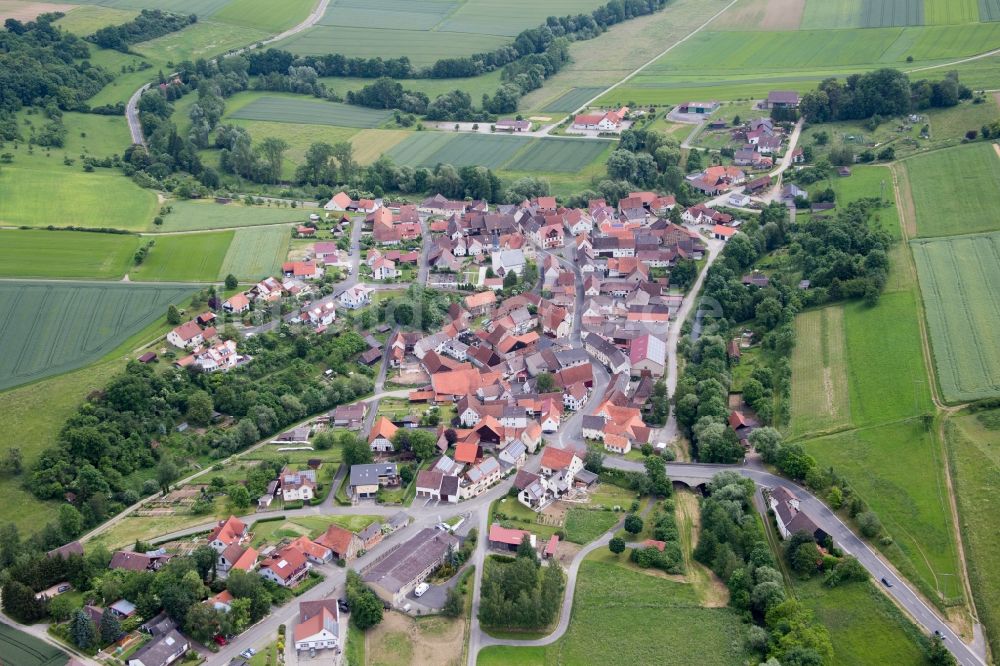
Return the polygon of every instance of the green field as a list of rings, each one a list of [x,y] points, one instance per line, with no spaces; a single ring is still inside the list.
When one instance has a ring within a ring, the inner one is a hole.
[[[922,25],[924,21],[924,0],[864,0],[862,11],[862,27],[871,28]]]
[[[315,0],[284,0],[277,2],[270,0],[229,0],[224,7],[213,14],[214,20],[258,29],[276,33],[292,27],[306,18],[315,5]]]
[[[805,0],[805,7],[801,23],[802,29],[834,29],[862,27],[865,0]]]
[[[839,666],[869,666],[877,664],[894,664],[900,666],[922,666],[928,662],[920,645],[921,633],[883,593],[878,590],[874,582],[853,582],[830,588],[822,585],[821,577],[815,576],[807,582],[795,581],[793,587],[796,598],[814,612],[817,619],[828,629],[834,650],[834,661]]]
[[[484,93],[492,95],[501,84],[500,74],[502,70],[498,69],[489,73],[474,77],[439,79],[421,78],[398,80],[406,89],[427,94],[431,100],[442,94],[458,89],[467,92],[473,100],[479,100]],[[326,85],[328,89],[344,95],[349,91],[355,91],[371,83],[371,79],[344,77],[321,77],[320,81]]]
[[[142,264],[129,270],[129,279],[137,281],[194,282],[217,282],[222,265],[234,236],[234,231],[216,232],[179,235],[144,236],[143,241],[155,240],[155,244]]]
[[[0,234],[0,277],[45,278],[73,279],[78,278],[120,278],[132,264],[132,258],[140,239],[134,235],[118,235],[95,233],[35,230],[2,230]]]
[[[912,241],[911,245],[916,261],[940,386],[946,401],[959,402],[1000,395],[1000,356],[996,353],[1000,346],[1000,295],[996,292],[1000,281],[1000,232],[948,238]]]
[[[900,570],[930,596],[951,599],[963,598],[956,550],[952,534],[953,526],[949,510],[941,446],[918,418],[909,421],[855,430],[804,442],[806,449],[823,468],[830,467],[849,479],[854,489],[879,517],[895,543],[878,547]]]
[[[287,256],[290,234],[289,227],[269,227],[267,228],[245,229],[237,230],[226,254],[219,272],[219,279],[223,279],[231,273],[243,281],[255,281],[264,277],[277,275]]]
[[[428,66],[445,56],[466,56],[477,52],[493,50],[510,42],[510,37],[476,34],[436,32],[416,30],[396,30],[379,28],[355,29],[319,25],[274,45],[299,55],[312,55],[333,52],[363,58],[407,56],[415,66]],[[443,50],[445,44],[448,50]]]
[[[248,27],[212,21],[201,21],[180,31],[168,34],[153,40],[143,42],[133,46],[133,50],[156,63],[175,63],[187,60],[195,61],[199,58],[207,58],[260,41],[268,36],[270,32]]]
[[[844,309],[840,306],[830,306],[803,313],[796,317],[795,322],[797,344],[793,350],[791,362],[793,374],[791,412],[792,433],[796,435],[823,431],[849,424],[851,407],[848,389],[844,321]]]
[[[829,186],[835,191],[837,200],[842,207],[849,202],[864,198],[874,198],[882,200],[886,205],[875,212],[874,217],[880,227],[894,239],[901,238],[899,218],[893,193],[893,182],[890,168],[882,166],[859,166],[852,168],[852,175],[848,177],[833,176],[829,181]]]
[[[130,21],[139,13],[135,10],[127,9],[117,9],[94,5],[92,6],[78,6],[67,12],[64,17],[54,23],[61,28],[80,36],[90,35],[102,27],[121,24]]]
[[[169,202],[173,212],[163,216],[164,224],[155,228],[159,231],[185,231],[230,228],[287,223],[301,223],[307,221],[309,213],[305,209],[270,206],[245,206],[238,203],[220,204],[207,200],[179,200]]]
[[[926,24],[942,24],[973,23],[980,20],[979,3],[975,0],[925,0],[924,8],[925,20]]]
[[[447,163],[456,167],[467,166],[483,166],[493,169],[499,169],[505,164],[523,147],[531,141],[529,137],[482,134],[439,132],[416,132],[388,152],[398,165],[433,167],[440,163]]]
[[[375,128],[385,123],[392,115],[391,111],[373,109],[331,102],[317,101],[298,96],[281,97],[268,95],[257,97],[228,116],[237,119],[311,124],[364,128]]]
[[[129,179],[113,171],[96,171],[92,173],[66,169],[59,162],[59,168],[47,169],[37,161],[23,167],[16,158],[14,165],[4,167],[0,174],[0,223],[38,227],[53,225],[57,226],[106,227],[131,230],[142,230],[148,227],[156,210],[156,196],[152,191],[141,189]]]
[[[945,426],[967,561],[971,586],[979,619],[985,626],[987,639],[994,654],[1000,653],[1000,552],[996,547],[996,536],[1000,531],[1000,494],[996,491],[1000,476],[1000,412],[993,411],[975,415],[960,415],[946,422]]]
[[[554,645],[541,648],[490,647],[481,651],[477,663],[481,666],[547,666],[561,664],[640,664],[726,666],[744,663],[750,657],[744,651],[745,626],[735,612],[727,608],[707,608],[700,606],[693,586],[630,570],[622,566],[594,560],[594,554],[580,566],[569,629]],[[657,629],[638,638],[636,634],[637,622]]]
[[[180,302],[191,290],[184,287],[158,287],[111,283],[0,282],[0,338],[5,341],[4,355],[0,355],[0,390],[78,368],[100,358],[116,347],[121,341],[148,326],[163,314],[168,304]]]
[[[911,183],[917,218],[917,235],[922,237],[945,236],[995,230],[1000,229],[1000,218],[995,214],[1000,201],[996,185],[1000,177],[1000,159],[991,143],[976,143],[906,160],[905,164]]]
[[[0,624],[0,662],[20,666],[61,666],[69,661],[68,655],[53,646],[19,630],[7,624]]]
[[[979,0],[979,8],[980,20],[985,21],[1000,21],[1000,0]]]
[[[613,527],[618,521],[620,517],[617,513],[610,511],[573,508],[566,513],[565,527],[566,539],[571,542],[581,544],[586,544],[596,539]]]
[[[614,147],[617,143],[597,140],[585,140],[545,137],[535,141],[505,165],[505,169],[513,171],[527,171],[567,173],[577,173]]]
[[[200,17],[210,16],[226,6],[231,0],[77,0],[75,4],[95,5],[123,9],[162,9],[186,14],[195,13]]]
[[[575,111],[602,92],[603,88],[597,87],[580,87],[578,88],[573,88],[549,102],[542,110],[546,112],[560,112],[569,113]]]

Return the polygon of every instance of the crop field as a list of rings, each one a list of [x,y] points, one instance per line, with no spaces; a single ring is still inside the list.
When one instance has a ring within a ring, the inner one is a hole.
[[[862,11],[862,27],[869,28],[921,25],[924,23],[924,0],[864,0]]]
[[[1000,232],[925,241],[915,241],[911,244],[916,261],[940,386],[946,400],[956,402],[1000,395],[1000,356],[996,353],[1000,346],[1000,295],[996,292],[1000,281]]]
[[[82,279],[120,278],[132,263],[132,257],[139,244],[139,238],[134,235],[119,235],[79,232],[35,230],[2,230],[0,234],[0,277]]]
[[[484,93],[492,95],[501,84],[500,75],[502,70],[498,69],[480,76],[443,79],[407,79],[399,81],[406,89],[427,94],[431,100],[442,94],[458,89],[462,90],[468,93],[472,99],[479,100]],[[348,77],[321,77],[320,79],[329,89],[344,95],[349,91],[355,91],[371,83],[371,79]]]
[[[802,29],[837,29],[862,27],[862,22],[864,14],[864,7],[866,0],[806,0],[801,25]]]
[[[56,26],[80,36],[90,35],[102,27],[121,24],[131,20],[138,14],[138,10],[126,9],[117,9],[101,6],[94,5],[90,6],[78,6],[68,11],[64,17],[55,22]]]
[[[878,516],[895,543],[878,547],[905,574],[931,595],[953,600],[963,596],[948,500],[942,448],[919,418],[906,421],[851,431],[803,442],[807,452],[814,456],[822,468],[831,467],[848,478],[852,486]]]
[[[180,200],[169,202],[173,211],[163,217],[163,225],[156,227],[157,231],[184,231],[244,227],[272,224],[306,222],[309,213],[303,209],[272,206],[245,206],[238,203],[220,204],[207,200]]]
[[[267,95],[256,98],[229,115],[233,118],[250,120],[328,125],[345,127],[368,128],[378,127],[392,117],[392,112],[331,102],[315,101],[301,97],[280,97]]]
[[[994,655],[1000,651],[1000,552],[996,547],[996,536],[1000,531],[1000,495],[997,491],[997,483],[1000,478],[1000,411],[994,410],[973,415],[965,414],[950,419],[945,426],[964,544],[969,570],[970,582],[980,621],[985,625],[987,638]]]
[[[227,5],[231,0],[74,0],[75,4],[95,5],[123,9],[162,9],[184,14],[196,13],[199,17],[211,16]]]
[[[433,167],[440,163],[451,164],[456,167],[472,165],[498,169],[508,162],[519,150],[531,141],[529,137],[482,134],[439,132],[419,132],[414,134],[393,148],[388,153],[398,165],[422,166]]]
[[[69,661],[68,655],[57,648],[35,637],[25,633],[7,624],[0,624],[0,661],[6,664],[15,664],[19,666],[62,666]]]
[[[223,279],[231,273],[241,280],[254,281],[277,273],[287,255],[290,233],[289,227],[244,228],[237,230],[226,254],[219,272],[219,279]]]
[[[544,137],[535,141],[504,166],[506,170],[520,171],[576,173],[591,163],[614,146],[614,142]]]
[[[454,0],[333,0],[318,25],[366,29],[372,26],[403,31],[427,31],[439,25],[445,17],[457,9],[460,3]]]
[[[168,304],[180,302],[191,290],[186,287],[160,287],[114,283],[87,283],[21,282],[0,282],[0,339],[4,339],[4,354],[0,355],[0,390],[78,368],[103,356],[118,345],[121,340],[138,332],[163,315]]]
[[[821,577],[815,576],[807,582],[796,580],[793,585],[796,598],[815,613],[816,617],[829,631],[836,664],[846,666],[867,666],[874,664],[920,665],[927,662],[920,645],[921,633],[885,595],[877,589],[874,582],[852,582],[832,588],[822,585]]]
[[[979,0],[979,8],[980,20],[985,21],[1000,21],[1000,0]]]
[[[234,231],[178,235],[144,236],[144,240],[155,240],[155,244],[142,264],[129,270],[129,276],[131,280],[148,281],[199,282],[205,283],[217,281],[222,264],[234,236]]]
[[[733,610],[726,608],[707,608],[700,606],[693,586],[596,560],[595,554],[581,562],[569,628],[563,636],[552,645],[541,648],[488,647],[481,652],[478,661],[479,666],[520,666],[552,664],[643,664],[723,666],[742,663],[750,657],[744,650],[745,626]],[[643,622],[658,629],[639,640],[633,640],[638,616]]]
[[[711,24],[713,30],[727,29],[736,30],[748,30],[752,29],[771,30],[794,30],[799,29],[807,0],[744,0],[728,10]]]
[[[929,24],[945,24],[974,23],[980,20],[980,3],[975,0],[925,0],[924,6],[925,22]],[[990,20],[985,17],[981,20]]]
[[[917,235],[921,237],[945,236],[995,230],[1000,229],[1000,218],[996,214],[1000,199],[996,185],[1000,177],[1000,159],[993,145],[988,143],[977,143],[915,157],[904,162],[910,179],[916,213]]]
[[[516,37],[522,30],[543,24],[549,16],[562,16],[588,13],[598,6],[606,4],[601,0],[507,0],[501,4],[483,0],[467,0],[463,3],[458,3],[458,9],[448,15],[447,19],[440,25],[439,30],[443,32],[474,33],[505,36],[511,38]]]
[[[815,432],[850,424],[850,402],[848,388],[843,307],[830,306],[800,314],[795,320],[797,342],[792,355],[792,432],[797,435],[804,433]]]
[[[213,14],[213,20],[246,26],[274,33],[278,33],[299,23],[307,17],[315,5],[315,0],[283,0],[277,3],[270,0],[230,0],[224,6]]]
[[[578,88],[574,88],[562,94],[545,105],[542,110],[546,112],[560,112],[569,113],[575,111],[602,92],[603,88],[597,87],[582,87]]]
[[[350,139],[352,144],[354,161],[364,165],[371,164],[384,154],[388,152],[395,146],[408,138],[412,133],[407,130],[370,129],[360,131]]]
[[[381,57],[386,58],[407,56],[414,65],[423,66],[432,64],[442,57],[458,57],[495,49],[510,42],[510,37],[478,34],[415,30],[395,30],[380,28],[357,29],[319,25],[275,44],[276,48],[284,49],[299,55],[322,54],[334,52],[354,57]]]

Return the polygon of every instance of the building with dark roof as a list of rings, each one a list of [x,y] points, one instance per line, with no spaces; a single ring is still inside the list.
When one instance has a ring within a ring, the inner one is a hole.
[[[364,581],[386,602],[398,606],[405,602],[406,595],[411,591],[435,568],[444,562],[450,550],[456,550],[460,544],[459,539],[447,532],[433,528],[425,528],[408,541],[398,546],[366,570],[362,575]]]

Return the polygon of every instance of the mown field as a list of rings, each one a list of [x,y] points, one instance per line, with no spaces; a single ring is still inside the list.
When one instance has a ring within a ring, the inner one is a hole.
[[[991,143],[976,143],[909,159],[904,162],[911,182],[914,204],[916,208],[917,235],[921,237],[945,236],[995,230],[1000,229],[1000,218],[996,214],[1000,199],[996,185],[1000,178],[1000,157]]]
[[[950,599],[963,597],[956,550],[952,534],[953,527],[949,511],[942,448],[919,418],[908,421],[854,430],[804,442],[804,446],[823,468],[830,467],[848,478],[853,487],[878,516],[895,543],[877,546],[905,574],[930,595]]]
[[[7,624],[0,624],[0,659],[3,663],[21,666],[61,666],[69,661],[68,655],[57,648],[35,637],[25,633]]]
[[[231,0],[212,15],[214,20],[258,29],[276,33],[292,27],[305,19],[316,4],[315,0],[283,0],[277,3],[270,0]]]
[[[850,403],[848,387],[843,307],[831,306],[799,314],[795,321],[797,343],[793,351],[791,363],[793,376],[791,405],[792,433],[796,435],[813,432],[818,432],[850,424]]]
[[[734,612],[727,608],[705,608],[700,605],[693,586],[630,570],[620,565],[609,565],[591,555],[580,567],[569,628],[562,638],[552,645],[542,648],[489,647],[481,651],[477,663],[481,666],[549,666],[559,664],[603,664],[728,665],[743,663],[749,656],[744,650],[745,626]],[[644,626],[656,627],[656,631],[644,633],[640,640],[635,633],[636,623],[641,621]]]
[[[268,276],[277,275],[287,255],[291,230],[287,227],[269,227],[264,228],[239,229],[235,233],[221,266],[218,277],[222,279],[231,274],[244,281],[255,281]]]
[[[228,116],[237,119],[311,124],[361,128],[374,128],[383,124],[392,116],[392,112],[337,103],[314,100],[299,96],[291,96],[283,97],[267,95],[257,97]]]
[[[1000,232],[930,240],[918,240],[911,243],[917,266],[940,386],[946,400],[953,402],[968,401],[1000,394],[1000,356],[996,353],[1000,346],[1000,295],[996,292],[1000,281]]]
[[[301,223],[307,221],[309,212],[299,208],[279,207],[275,205],[247,206],[238,203],[220,204],[207,200],[177,200],[169,203],[173,211],[163,217],[164,223],[155,230],[164,232],[202,230],[288,223]]]
[[[222,231],[187,235],[167,235],[143,237],[144,242],[150,240],[156,241],[143,263],[130,269],[129,276],[132,281],[192,282],[217,282],[222,263],[234,237],[234,231]]]
[[[807,582],[795,581],[793,587],[796,598],[814,612],[817,619],[828,629],[833,647],[835,664],[846,666],[870,666],[876,664],[895,664],[901,666],[924,666],[926,658],[920,646],[921,633],[884,594],[877,589],[875,582],[854,582],[831,588],[822,585],[821,577],[814,577]]]
[[[101,279],[121,277],[132,263],[133,255],[139,244],[139,238],[134,235],[118,235],[94,233],[35,230],[2,230],[0,234],[0,277],[80,279],[85,278]]]
[[[141,331],[163,315],[168,304],[180,302],[191,290],[185,287],[160,287],[111,283],[56,283],[11,281],[0,283],[0,339],[4,340],[4,354],[0,355],[0,390],[78,368],[102,357],[117,346],[121,340]]]
[[[78,6],[68,11],[64,17],[56,21],[55,25],[80,36],[90,35],[102,27],[110,25],[118,25],[130,21],[138,14],[138,10],[128,9],[118,9],[95,5],[90,6]]]
[[[985,625],[987,638],[994,654],[1000,653],[1000,552],[996,547],[996,536],[1000,531],[1000,494],[997,489],[1000,478],[1000,411],[995,410],[974,415],[963,414],[948,420],[945,425],[954,482],[972,591],[980,621]]]

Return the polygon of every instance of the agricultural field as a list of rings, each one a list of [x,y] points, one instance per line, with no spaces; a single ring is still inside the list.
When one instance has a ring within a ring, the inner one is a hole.
[[[910,181],[916,213],[917,235],[921,237],[946,236],[996,230],[1000,229],[1000,219],[995,215],[1000,199],[995,185],[1000,177],[1000,157],[991,143],[976,143],[909,159],[904,162]]]
[[[278,33],[296,25],[307,17],[315,5],[315,0],[283,0],[277,3],[270,0],[229,0],[224,6],[212,15],[213,20],[262,30],[272,33]]]
[[[950,24],[969,23],[992,20],[986,16],[981,17],[981,7],[985,8],[989,5],[989,0],[984,3],[976,0],[925,0],[924,6],[925,24]]]
[[[150,240],[156,241],[144,262],[129,270],[129,278],[134,281],[197,282],[207,283],[217,281],[222,265],[234,236],[233,230],[185,235],[173,235],[147,236],[143,237],[144,242]]]
[[[993,410],[974,414],[960,414],[946,421],[945,428],[965,550],[969,570],[970,582],[979,618],[986,628],[986,634],[994,655],[1000,651],[1000,554],[996,547],[996,536],[1000,530],[1000,495],[996,492],[997,480],[1000,476],[1000,411]]]
[[[711,23],[712,30],[748,30],[752,29],[767,30],[794,30],[799,29],[806,5],[806,0],[747,0],[737,4]]]
[[[74,0],[75,4],[104,6],[121,9],[162,9],[186,14],[195,13],[202,17],[211,16],[227,5],[232,0]]]
[[[128,9],[117,9],[103,6],[92,5],[88,6],[77,6],[67,11],[64,17],[54,23],[59,27],[80,36],[86,36],[92,34],[101,28],[110,25],[118,25],[130,21],[138,14],[138,10]]]
[[[498,69],[492,72],[480,76],[460,78],[438,79],[405,79],[399,81],[406,89],[427,94],[431,100],[442,94],[458,89],[467,92],[473,100],[479,100],[484,93],[492,95],[501,84],[500,74],[502,70]],[[325,84],[328,89],[345,96],[348,91],[355,91],[371,83],[371,79],[344,77],[321,77],[320,81]]]
[[[162,287],[109,283],[54,283],[9,281],[0,283],[0,335],[5,341],[5,352],[0,359],[0,390],[75,369],[100,358],[117,347],[121,340],[137,333],[157,320],[165,311],[168,304],[179,302],[192,291],[185,287]]]
[[[581,108],[585,104],[602,92],[603,88],[597,87],[579,87],[570,90],[548,103],[542,110],[545,112],[562,112],[569,113]]]
[[[0,277],[82,279],[120,278],[132,263],[133,255],[139,244],[139,238],[134,235],[119,235],[79,232],[35,230],[2,230],[0,234]]]
[[[391,149],[388,154],[399,165],[434,167],[440,163],[451,164],[456,167],[467,166],[484,166],[495,170],[504,166],[517,152],[532,140],[527,137],[484,134],[434,132],[421,132],[413,134],[404,141]]]
[[[996,289],[1000,282],[1000,232],[912,242],[928,323],[939,383],[945,399],[950,402],[959,402],[1000,395],[1000,359],[996,352],[1000,345],[1000,302]]]
[[[255,281],[278,273],[287,255],[291,229],[287,227],[268,227],[265,228],[240,229],[236,231],[221,266],[218,277],[223,280],[227,275],[232,274],[242,281]]]
[[[878,516],[895,543],[877,546],[901,571],[931,597],[947,600],[962,599],[963,594],[949,506],[941,445],[920,419],[854,430],[803,442],[806,449],[823,468],[830,467],[847,478],[855,490]]]
[[[791,360],[792,372],[791,422],[793,435],[818,432],[850,424],[850,402],[847,375],[846,352],[843,307],[835,305],[805,312],[796,317],[795,322],[797,344],[793,351]]]
[[[846,666],[867,666],[873,664],[889,664],[923,666],[927,659],[920,646],[921,632],[876,586],[874,582],[852,582],[833,588],[823,586],[821,577],[815,576],[807,582],[795,580],[792,586],[796,598],[814,612],[815,616],[829,631],[836,664]]]
[[[20,666],[62,666],[69,661],[68,655],[57,648],[35,637],[20,631],[4,622],[0,627],[0,659],[3,663],[16,664]]]
[[[746,628],[735,612],[727,608],[706,608],[701,606],[693,586],[603,561],[599,551],[585,559],[580,568],[569,628],[562,638],[545,648],[488,647],[478,657],[479,666],[519,666],[580,663],[685,665],[695,663],[709,666],[738,664],[749,658],[743,647]],[[634,640],[635,619],[641,616],[643,623],[657,627],[657,631],[643,635],[642,640]]]
[[[892,174],[888,167],[880,166],[857,166],[852,168],[852,174],[848,177],[831,177],[827,183],[835,191],[837,200],[841,207],[850,202],[865,198],[881,199],[885,205],[874,213],[873,217],[879,227],[895,239],[901,238],[899,216],[894,199]]]
[[[997,0],[979,0],[979,6],[980,20],[985,21],[1000,21],[1000,2]],[[939,2],[943,2],[945,0],[936,0]],[[969,0],[964,0],[964,2],[969,2]]]
[[[163,217],[163,225],[157,226],[155,230],[166,232],[232,228],[288,223],[301,223],[308,219],[308,211],[297,208],[279,207],[275,205],[247,206],[238,203],[220,204],[207,200],[178,200],[168,202],[173,211]]]
[[[504,166],[507,171],[578,173],[585,167],[612,150],[617,143],[590,139],[586,141],[548,137],[544,137],[535,141]]]
[[[383,124],[392,117],[393,112],[331,102],[308,99],[303,96],[277,96],[269,95],[257,96],[252,94],[243,96],[252,100],[227,115],[235,119],[280,122],[362,128],[374,128]]]

